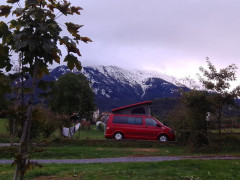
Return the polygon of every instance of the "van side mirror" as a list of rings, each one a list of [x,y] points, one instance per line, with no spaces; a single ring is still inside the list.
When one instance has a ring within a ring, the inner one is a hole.
[[[157,127],[161,127],[161,125],[160,124],[156,124]]]

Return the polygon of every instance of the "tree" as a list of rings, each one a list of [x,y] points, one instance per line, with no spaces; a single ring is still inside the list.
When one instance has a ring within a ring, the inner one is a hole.
[[[211,104],[209,100],[209,96],[208,92],[204,91],[201,91],[193,90],[189,92],[185,92],[183,95],[183,102],[188,109],[188,114],[190,118],[192,121],[192,130],[195,131],[199,130],[202,131],[207,134],[207,126],[206,121],[207,113],[210,112],[211,112]]]
[[[84,118],[88,119],[92,117],[92,114],[94,110],[94,94],[91,89],[89,85],[89,83],[85,76],[82,74],[67,73],[59,78],[54,85],[52,90],[51,95],[50,105],[52,110],[60,115],[66,115],[70,116],[74,113],[78,113],[82,118]],[[59,127],[62,128],[62,126]]]
[[[181,97],[178,100],[178,104],[172,111],[169,115],[169,119],[171,119],[172,123],[173,126],[177,133],[176,136],[179,142],[180,141],[185,142],[189,142],[196,145],[200,145],[203,143],[200,138],[199,140],[201,141],[195,141],[196,137],[203,136],[207,137],[207,127],[206,116],[208,112],[211,112],[211,110],[208,92],[204,91],[199,91],[194,89],[194,90],[189,91],[185,92],[182,90],[180,90]],[[204,142],[205,144],[208,142]]]
[[[8,104],[8,101],[6,97],[6,94],[9,93],[10,89],[9,80],[9,78],[3,74],[0,74],[0,114],[2,110],[6,110],[8,106],[9,102]]]
[[[89,38],[79,36],[79,29],[83,26],[70,22],[66,22],[65,25],[67,30],[73,37],[63,36],[59,35],[62,30],[56,20],[59,16],[64,15],[66,16],[76,14],[80,15],[81,7],[71,6],[71,3],[66,0],[61,1],[53,0],[25,0],[25,4],[23,8],[20,4],[20,0],[7,0],[7,3],[18,6],[16,9],[12,10],[13,6],[7,5],[0,5],[0,16],[3,17],[3,16],[7,17],[12,12],[12,15],[16,17],[7,23],[0,21],[0,36],[1,40],[0,47],[0,69],[5,69],[5,71],[10,71],[13,65],[10,58],[12,51],[22,55],[23,72],[32,76],[32,81],[30,97],[28,101],[26,117],[23,128],[20,143],[19,154],[17,157],[15,162],[17,165],[14,179],[18,178],[18,172],[20,172],[20,179],[23,179],[25,171],[29,165],[27,162],[30,131],[32,115],[32,110],[37,80],[41,78],[44,74],[48,74],[48,66],[55,62],[60,63],[61,52],[57,45],[64,45],[67,49],[68,53],[64,59],[70,69],[75,67],[79,70],[81,69],[81,65],[78,59],[75,55],[81,56],[79,49],[77,47],[78,41],[91,42]],[[53,13],[56,11],[62,15],[57,16]]]
[[[186,116],[189,127],[190,132],[189,134],[190,142],[189,140],[190,145],[196,150],[210,144],[210,140],[208,136],[207,119],[206,119],[208,112],[211,112],[211,105],[208,92],[204,91],[193,90],[189,92],[185,92],[183,95],[183,102],[186,108]]]
[[[212,112],[215,116],[216,117],[218,126],[219,134],[221,134],[221,128],[223,112],[223,108],[228,105],[234,105],[235,101],[234,100],[239,94],[239,86],[232,90],[230,90],[230,82],[236,80],[236,73],[237,67],[234,63],[225,68],[221,69],[218,72],[216,68],[209,60],[209,58],[207,58],[206,63],[207,61],[208,69],[204,69],[203,67],[200,67],[200,71],[202,72],[202,76],[199,76],[202,83],[206,90],[211,91],[211,104]]]

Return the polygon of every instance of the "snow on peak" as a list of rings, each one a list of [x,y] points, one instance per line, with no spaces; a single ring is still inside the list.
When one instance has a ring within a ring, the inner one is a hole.
[[[136,89],[136,93],[139,86],[142,90],[142,93],[140,94],[143,98],[147,89],[152,87],[152,83],[151,82],[155,78],[161,79],[165,81],[166,81],[166,85],[168,83],[174,84],[175,86],[182,87],[186,87],[192,89],[204,89],[197,82],[189,77],[179,79],[175,77],[164,74],[156,71],[138,70],[139,69],[130,70],[124,69],[117,66],[104,66],[100,65],[102,66],[89,66],[85,68],[83,68],[81,72],[91,81],[91,84],[97,83],[95,79],[90,77],[92,76],[86,71],[86,68],[91,71],[95,70],[104,75],[108,80],[108,82],[115,83],[112,81],[117,81],[121,83],[122,84],[126,84],[131,86]],[[96,93],[100,93],[104,96],[109,97],[109,93],[111,93],[112,92],[108,90],[94,89],[93,91]],[[66,66],[60,66],[59,65],[58,70],[62,74],[64,74],[72,71]],[[80,71],[74,70],[71,72],[77,73]]]
[[[128,70],[115,66],[89,66],[92,68],[103,74],[110,79],[113,78],[123,84],[128,84],[134,87],[141,85],[140,86],[143,92],[142,96],[144,95],[146,90],[153,85],[150,83],[146,83],[147,81],[152,79],[154,78],[158,78],[164,80],[169,83],[171,83],[179,87],[187,87],[191,89],[200,89],[200,85],[194,80],[189,77],[179,79],[156,71],[150,71],[134,69],[135,70]],[[101,93],[106,95],[105,91],[104,93]],[[83,69],[83,73],[85,74],[84,71]]]

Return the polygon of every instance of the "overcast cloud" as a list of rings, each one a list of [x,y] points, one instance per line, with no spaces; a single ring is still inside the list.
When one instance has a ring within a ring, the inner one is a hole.
[[[79,5],[83,7],[82,15],[79,18],[79,23],[86,25],[82,28],[81,33],[88,36],[93,39],[93,43],[81,46],[83,56],[82,61],[83,65],[91,65],[95,64],[104,65],[116,65],[128,68],[132,68],[151,69],[177,76],[194,76],[198,71],[199,66],[206,66],[206,56],[219,68],[223,68],[230,64],[234,63],[240,66],[240,10],[240,1],[236,0],[138,0],[83,0]]]
[[[212,63],[219,69],[234,63],[240,68],[240,0],[80,0],[70,0],[72,4],[80,6],[84,9],[81,13],[81,16],[75,16],[68,20],[85,26],[80,31],[82,36],[89,36],[94,42],[87,44],[81,44],[80,48],[82,56],[80,59],[84,66],[91,65],[115,65],[126,68],[134,68],[150,70],[154,70],[179,77],[194,76],[199,72],[199,66],[206,66],[206,57],[209,57]],[[66,21],[66,17],[61,15],[60,22]],[[238,78],[240,81],[240,73],[238,73]]]

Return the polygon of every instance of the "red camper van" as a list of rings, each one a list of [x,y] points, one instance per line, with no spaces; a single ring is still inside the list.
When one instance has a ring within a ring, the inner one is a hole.
[[[109,116],[106,127],[105,136],[105,138],[113,138],[118,140],[123,139],[131,139],[154,140],[158,140],[162,142],[167,141],[171,141],[175,140],[175,135],[173,129],[169,128],[170,127],[165,126],[161,123],[155,118],[147,115],[151,113],[139,113],[142,112],[150,112],[148,109],[148,105],[150,105],[152,101],[148,101],[140,103],[139,103],[112,110],[113,114]],[[127,112],[130,114],[121,113],[123,112]],[[136,113],[130,113],[132,112],[138,112]]]

